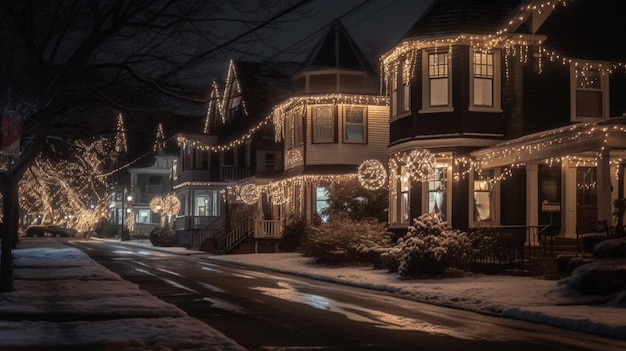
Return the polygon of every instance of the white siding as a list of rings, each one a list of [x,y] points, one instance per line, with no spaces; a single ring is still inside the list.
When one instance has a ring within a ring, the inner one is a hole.
[[[343,136],[344,106],[348,105],[339,104],[337,111],[338,115],[337,122],[337,143],[329,144],[312,144],[312,133],[311,106],[308,107],[306,117],[306,141],[307,145],[306,150],[305,161],[307,165],[317,165],[350,164],[358,165],[365,160],[375,158],[380,160],[386,164],[388,159],[388,153],[387,148],[389,137],[389,107],[385,105],[354,105],[367,107],[367,144],[343,143]]]

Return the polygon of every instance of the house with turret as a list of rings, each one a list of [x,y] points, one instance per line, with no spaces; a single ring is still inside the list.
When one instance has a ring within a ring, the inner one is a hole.
[[[381,57],[384,85],[390,100],[389,138],[390,176],[390,227],[402,232],[415,216],[425,213],[435,214],[455,228],[464,229],[486,226],[524,227],[527,242],[539,239],[543,234],[574,239],[582,226],[598,220],[614,225],[613,201],[624,197],[624,153],[626,146],[626,47],[620,44],[623,32],[622,17],[626,4],[620,1],[561,0],[557,1],[537,0],[435,0],[395,46]]]

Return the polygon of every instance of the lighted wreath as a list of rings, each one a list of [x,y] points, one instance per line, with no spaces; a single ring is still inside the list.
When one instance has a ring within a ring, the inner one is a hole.
[[[435,172],[436,164],[435,156],[429,151],[421,148],[417,148],[405,155],[404,162],[410,176],[413,180],[421,182],[428,181],[433,173]]]
[[[361,185],[366,189],[370,190],[374,190],[378,189],[382,187],[386,184],[387,178],[387,173],[385,168],[382,162],[376,159],[369,159],[361,163],[361,164],[358,168],[358,179]]]
[[[251,205],[255,203],[259,200],[260,194],[260,192],[258,188],[253,184],[247,184],[243,186],[242,186],[239,191],[239,195],[242,201],[247,204]]]

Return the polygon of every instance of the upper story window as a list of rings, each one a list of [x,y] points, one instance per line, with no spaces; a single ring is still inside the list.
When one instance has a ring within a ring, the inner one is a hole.
[[[603,64],[585,65],[580,65],[576,63],[572,63],[570,70],[571,78],[571,120],[576,121],[603,118],[608,118],[609,114],[609,77],[604,71],[599,68]]]
[[[344,109],[344,123],[343,127],[344,131],[343,141],[346,143],[365,143],[367,135],[367,124],[366,107],[357,107],[351,106]]]
[[[314,106],[312,109],[312,131],[313,143],[332,143],[336,142],[336,110],[335,106]]]
[[[452,111],[451,95],[451,77],[450,52],[446,51],[431,51],[425,50],[423,53],[423,63],[422,67],[424,80],[422,78],[423,90],[422,102],[423,108],[420,112],[431,112]]]
[[[304,141],[303,115],[301,108],[294,110],[293,115],[293,127],[294,139],[293,137],[294,146],[299,146],[303,145]]]
[[[392,92],[391,101],[392,117],[396,117],[404,114],[410,111],[410,81],[412,74],[412,67],[409,60],[405,58],[401,58],[395,68],[391,81],[391,94]]]
[[[500,97],[500,78],[501,74],[500,67],[500,51],[486,52],[470,49],[470,53],[472,58],[470,69],[471,74],[470,93],[470,110],[501,112]]]
[[[294,127],[293,114],[294,113],[290,112],[286,114],[285,121],[285,148],[288,149],[292,149],[294,146]]]

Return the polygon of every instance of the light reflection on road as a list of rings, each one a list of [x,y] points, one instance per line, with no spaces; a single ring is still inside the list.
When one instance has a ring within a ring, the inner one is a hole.
[[[349,319],[354,321],[374,324],[377,327],[386,329],[419,331],[431,334],[447,335],[463,339],[471,339],[469,336],[454,330],[446,327],[407,317],[399,316],[347,303],[340,302],[318,295],[299,292],[297,289],[287,282],[278,282],[279,288],[261,287],[259,286],[250,288],[259,291],[269,296],[293,302],[302,303],[318,309],[342,314]]]

